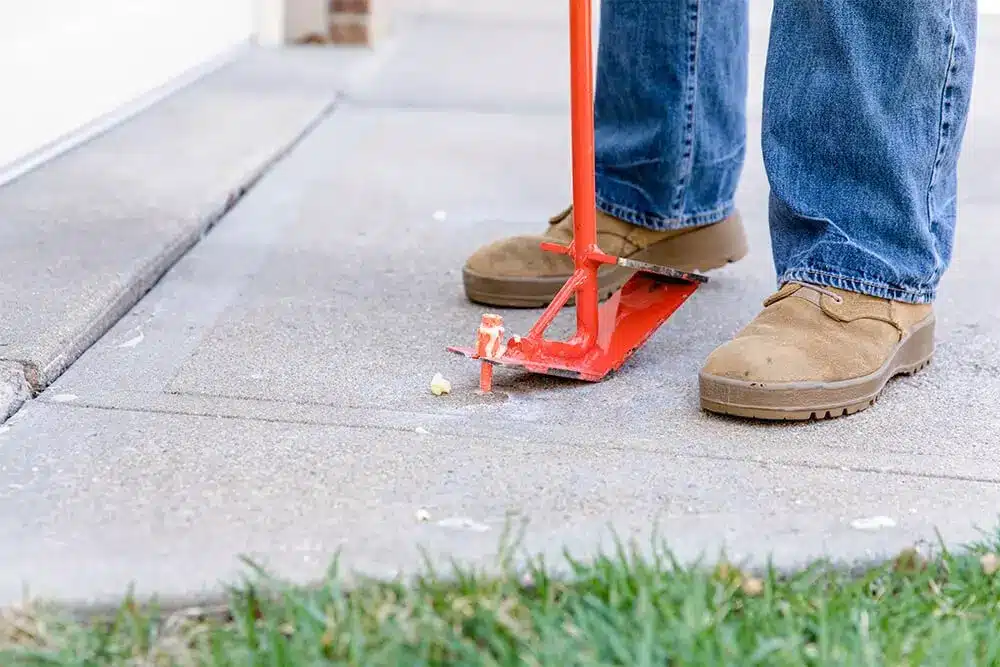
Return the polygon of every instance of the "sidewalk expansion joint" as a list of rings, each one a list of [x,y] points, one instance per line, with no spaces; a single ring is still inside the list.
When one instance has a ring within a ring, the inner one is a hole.
[[[133,279],[131,285],[104,307],[91,323],[66,344],[63,351],[43,367],[17,360],[0,360],[0,425],[14,414],[30,399],[36,397],[67,370],[146,296],[172,268],[206,237],[215,226],[275,167],[332,115],[343,101],[344,93],[336,93],[302,128],[293,138],[249,173],[238,185],[222,195],[219,203],[205,214],[195,228],[176,239],[160,253],[149,260]]]

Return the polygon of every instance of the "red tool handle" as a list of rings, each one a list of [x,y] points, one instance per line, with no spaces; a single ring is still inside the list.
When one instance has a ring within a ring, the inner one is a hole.
[[[592,18],[592,0],[570,0],[570,55],[571,95],[572,177],[574,215],[574,258],[576,269],[585,271],[585,276],[576,293],[577,327],[577,342],[587,346],[596,338],[598,329],[598,306],[599,300],[597,271],[599,264],[591,255],[601,250],[597,247],[594,124]]]

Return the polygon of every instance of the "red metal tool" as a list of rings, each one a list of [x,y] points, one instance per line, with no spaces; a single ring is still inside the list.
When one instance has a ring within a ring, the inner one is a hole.
[[[570,40],[574,237],[569,247],[544,242],[544,250],[570,255],[574,258],[575,271],[525,337],[513,336],[505,342],[502,316],[494,314],[483,314],[475,348],[449,347],[450,351],[481,361],[480,389],[484,392],[492,391],[493,365],[520,367],[530,372],[597,381],[615,371],[670,317],[707,278],[699,275],[606,254],[597,246],[593,90],[593,64],[591,0],[570,0]],[[637,270],[624,286],[603,304],[599,304],[598,269],[605,264],[613,264]],[[543,336],[558,313],[576,295],[576,334],[568,340],[550,340]]]

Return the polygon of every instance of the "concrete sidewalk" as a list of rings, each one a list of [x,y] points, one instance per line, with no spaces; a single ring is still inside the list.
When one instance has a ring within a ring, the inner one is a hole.
[[[941,347],[934,367],[891,385],[877,408],[852,418],[812,424],[766,426],[710,417],[697,410],[696,372],[707,353],[755,314],[773,282],[766,226],[767,187],[759,152],[759,102],[767,15],[754,9],[752,140],[739,202],[752,231],[752,257],[716,275],[615,379],[595,386],[501,373],[494,398],[476,396],[476,366],[444,352],[445,345],[471,342],[481,309],[463,301],[459,270],[468,252],[497,235],[533,231],[569,200],[564,25],[545,3],[526,3],[519,14],[448,10],[445,3],[405,20],[382,62],[303,115],[320,122],[149,293],[43,392],[0,428],[0,603],[19,598],[26,582],[34,594],[79,602],[111,601],[135,581],[139,594],[186,598],[212,594],[241,571],[237,556],[248,555],[299,581],[319,575],[339,549],[346,567],[384,576],[419,567],[421,547],[435,559],[488,563],[507,520],[528,520],[525,548],[557,558],[564,546],[583,556],[617,535],[645,539],[655,530],[684,557],[719,553],[792,565],[824,554],[846,562],[882,557],[940,532],[952,544],[994,528],[1000,503],[999,421],[994,407],[1000,393],[1000,318],[990,302],[1000,230],[992,219],[1000,204],[1000,173],[992,167],[1000,144],[1000,92],[980,84],[968,136],[956,259],[939,303]],[[1000,76],[1000,20],[983,19],[979,81]],[[55,166],[0,191],[0,202],[33,193],[38,201],[68,175]],[[283,66],[358,71],[336,53],[292,52]],[[107,141],[129,141],[129,156],[153,139],[135,130],[147,117],[109,135]],[[427,386],[436,371],[453,380],[454,393],[435,399]],[[537,314],[512,311],[508,328],[523,331]],[[65,321],[52,316],[29,336],[42,340]],[[289,140],[296,132],[273,133],[264,126],[259,141]],[[102,146],[98,142],[65,159],[84,161]],[[51,295],[26,283],[18,289],[36,290],[42,315]],[[170,176],[158,170],[148,177],[169,184]]]

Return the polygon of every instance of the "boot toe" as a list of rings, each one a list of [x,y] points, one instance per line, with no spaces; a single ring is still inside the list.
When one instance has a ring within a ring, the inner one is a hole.
[[[534,236],[519,236],[499,240],[481,248],[470,256],[464,267],[466,273],[485,278],[501,279],[508,278],[531,278],[567,276],[573,272],[572,262],[568,257],[541,250],[541,243],[547,239]]]
[[[822,369],[814,367],[816,360],[807,351],[776,339],[757,336],[747,336],[734,339],[721,346],[711,353],[706,361],[702,370],[703,375],[750,383],[773,384],[805,381],[822,375]]]

